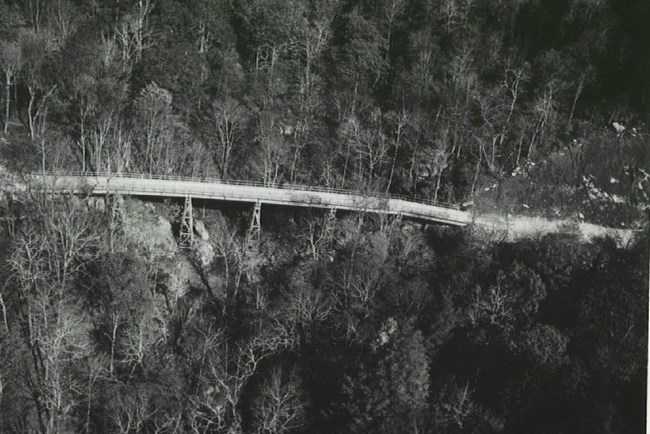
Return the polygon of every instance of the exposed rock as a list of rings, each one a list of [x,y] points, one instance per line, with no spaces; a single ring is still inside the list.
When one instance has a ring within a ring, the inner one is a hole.
[[[166,291],[169,302],[174,306],[178,300],[186,294],[193,279],[194,280],[198,280],[198,278],[190,263],[182,255],[178,255],[164,268],[167,273],[167,278],[165,282]]]
[[[127,200],[124,204],[123,220],[124,235],[126,242],[134,248],[143,250],[152,259],[158,257],[170,257],[176,254],[177,248],[177,244],[173,235],[171,224],[168,220],[155,214],[154,210],[139,201],[133,200]]]
[[[160,248],[166,252],[176,252],[176,243],[173,234],[171,224],[168,220],[160,216],[157,217],[158,223],[155,228],[156,234],[156,247]]]
[[[215,256],[214,248],[210,243],[202,239],[196,239],[194,245],[194,249],[197,256],[200,262],[203,267],[207,267],[213,260]]]
[[[194,224],[194,228],[196,232],[201,238],[204,242],[209,240],[209,233],[206,228],[204,223],[201,220],[195,219]]]
[[[619,134],[623,133],[626,129],[626,127],[621,124],[617,122],[613,122],[612,125],[612,126],[618,134]]]

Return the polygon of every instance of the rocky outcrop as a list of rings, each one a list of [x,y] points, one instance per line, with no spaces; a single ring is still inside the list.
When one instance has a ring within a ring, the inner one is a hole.
[[[202,267],[206,267],[213,262],[215,256],[215,252],[213,246],[209,242],[202,239],[196,239],[194,242],[194,251]]]
[[[123,227],[125,240],[130,247],[140,250],[144,250],[151,259],[159,257],[170,257],[175,255],[178,249],[176,241],[173,234],[171,223],[163,217],[156,214],[153,206],[134,200],[126,200],[122,214],[123,218]]]

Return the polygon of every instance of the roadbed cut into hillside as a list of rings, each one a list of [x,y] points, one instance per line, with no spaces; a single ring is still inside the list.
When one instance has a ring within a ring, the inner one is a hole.
[[[582,241],[589,242],[596,238],[609,237],[615,240],[619,246],[627,246],[642,229],[627,229],[611,228],[589,223],[564,219],[553,220],[535,217],[489,214],[483,214],[474,216],[473,227],[481,231],[499,234],[504,240],[513,241],[526,238],[537,238],[547,234],[558,233],[577,235]]]

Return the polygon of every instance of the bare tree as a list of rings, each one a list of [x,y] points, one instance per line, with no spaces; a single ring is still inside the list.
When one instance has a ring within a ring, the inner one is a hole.
[[[453,137],[450,133],[449,126],[445,125],[438,130],[433,139],[433,142],[418,144],[413,151],[411,166],[411,174],[415,188],[418,184],[418,180],[422,179],[427,180],[434,180],[435,184],[433,198],[434,202],[438,200],[443,174],[449,163],[451,157],[455,151],[453,144]]]
[[[35,33],[39,33],[40,32],[46,10],[46,6],[47,2],[43,0],[21,0],[18,2],[28,19],[31,24],[32,28],[31,30]]]
[[[240,341],[235,341],[222,330],[213,330],[209,328],[200,334],[203,345],[201,351],[196,353],[199,383],[203,388],[194,398],[196,407],[192,424],[197,431],[224,427],[232,432],[239,432],[242,418],[237,410],[244,388],[257,369],[262,360],[283,349],[294,344],[284,328],[275,323],[260,327],[261,333]]]
[[[9,259],[9,264],[13,272],[11,282],[18,290],[21,313],[21,326],[25,329],[24,342],[32,360],[27,371],[28,384],[40,429],[43,433],[54,433],[59,431],[77,403],[76,398],[84,388],[83,381],[72,374],[71,369],[89,355],[91,348],[84,325],[84,316],[70,297],[68,289],[73,277],[93,258],[98,238],[94,231],[95,223],[91,212],[74,207],[71,203],[54,203],[42,197],[32,212],[35,217],[24,226],[16,237],[14,250]]]
[[[587,68],[581,73],[578,82],[574,96],[567,124],[569,128],[572,122],[577,104],[586,86],[595,80],[595,70],[591,65]]]
[[[396,166],[399,151],[404,141],[407,128],[410,122],[410,115],[405,109],[402,112],[396,115],[396,124],[394,127],[394,132],[391,140],[394,150],[389,177],[386,189],[387,194],[390,190]]]
[[[505,129],[510,119],[506,119],[504,126],[500,125],[502,121],[502,116],[505,111],[505,107],[500,87],[488,89],[482,94],[476,93],[474,98],[478,99],[478,104],[483,122],[482,135],[476,137],[479,147],[478,153],[481,153],[481,158],[484,157],[490,172],[497,172],[496,163],[501,154],[500,146],[503,142],[505,135]],[[510,112],[507,116],[511,116]]]
[[[530,140],[527,155],[528,158],[532,157],[535,146],[536,143],[541,142],[548,126],[554,121],[557,114],[557,104],[554,98],[555,85],[551,81],[546,87],[541,97],[538,97],[534,106],[534,112],[537,116],[537,120],[534,129],[533,134]]]
[[[146,422],[152,419],[159,409],[154,403],[153,396],[155,392],[144,388],[131,386],[117,387],[116,392],[108,404],[107,412],[112,420],[116,429],[119,434],[128,434],[134,432],[143,432],[144,427]]]
[[[87,156],[87,141],[89,133],[87,128],[90,120],[97,108],[97,103],[92,91],[95,85],[95,81],[87,75],[83,75],[73,80],[72,87],[71,97],[76,104],[77,108],[77,123],[79,139],[77,145],[81,153],[82,172],[86,172]]]
[[[52,0],[45,4],[46,25],[43,30],[49,34],[48,39],[53,46],[53,50],[62,48],[69,36],[73,34],[76,29],[77,23],[77,17],[75,9],[69,0]]]
[[[406,0],[388,0],[381,3],[383,17],[387,24],[385,40],[385,61],[388,62],[391,40],[397,18],[403,11],[406,5]]]
[[[211,116],[212,130],[210,135],[214,137],[213,143],[214,151],[214,159],[218,169],[222,178],[228,178],[231,160],[234,151],[240,142],[244,126],[247,119],[247,113],[244,107],[232,98],[229,97],[224,100],[218,100],[213,103]]]
[[[307,282],[302,281],[292,282],[288,295],[289,305],[283,313],[283,320],[294,339],[304,339],[309,342],[312,334],[311,330],[313,326],[324,322],[330,317],[334,306],[331,298],[321,291],[314,288]]]
[[[503,84],[510,96],[511,100],[509,107],[507,116],[503,126],[500,138],[500,144],[503,143],[511,122],[515,107],[519,99],[521,92],[521,86],[527,82],[530,78],[527,69],[527,65],[513,68],[511,67],[506,67],[504,74],[504,80]],[[521,146],[523,139],[523,133],[520,137],[516,160],[516,164],[519,164],[521,153]]]
[[[4,133],[7,133],[10,115],[11,97],[11,88],[15,85],[22,63],[22,58],[21,49],[18,43],[14,42],[0,41],[0,66],[4,74],[5,102],[4,125]]]
[[[168,90],[161,88],[155,83],[150,83],[142,91],[136,103],[138,122],[135,127],[135,138],[137,142],[143,171],[151,173],[172,173],[183,159],[182,152],[179,148],[182,143],[181,136],[182,125],[177,116],[172,113],[172,95]]]
[[[336,310],[341,316],[346,328],[345,333],[347,339],[354,340],[358,338],[358,325],[368,318],[372,310],[373,304],[382,286],[385,275],[385,264],[388,257],[388,251],[390,242],[386,233],[377,232],[366,238],[361,236],[361,229],[357,228],[358,234],[352,235],[350,256],[346,260],[337,270],[331,282],[336,290]]]
[[[444,0],[439,3],[439,14],[443,19],[447,32],[450,32],[459,27],[466,25],[469,17],[470,11],[475,0],[463,0],[459,1],[453,0]]]
[[[107,146],[104,147],[106,168],[109,173],[122,173],[127,172],[131,165],[132,159],[132,151],[133,135],[121,121],[112,126],[108,133],[108,138]],[[162,155],[166,162],[170,157],[169,152]],[[171,164],[162,166],[170,168],[175,167]],[[173,145],[167,143],[167,149]]]
[[[87,143],[89,144],[88,151],[88,158],[92,165],[92,169],[96,171],[102,171],[105,167],[103,159],[106,150],[104,150],[108,143],[109,137],[113,127],[113,123],[116,122],[116,117],[113,110],[108,111],[110,112],[103,113],[96,122],[90,133],[90,137]],[[82,154],[86,154],[86,151],[82,150]]]
[[[362,185],[362,189],[365,187],[369,188],[383,163],[389,149],[389,141],[385,135],[382,128],[381,113],[379,109],[372,110],[370,122],[372,124],[367,127],[355,116],[351,115],[343,125],[342,128],[343,140],[347,142],[343,178],[344,183],[349,161],[352,158],[356,167],[355,174],[356,182]]]
[[[477,411],[477,405],[472,398],[473,391],[470,387],[467,381],[464,386],[451,385],[445,400],[441,404],[437,405],[437,416],[441,421],[455,424],[460,430],[467,423],[467,419]]]
[[[225,280],[225,296],[223,302],[223,313],[225,314],[229,306],[237,300],[243,279],[247,271],[247,264],[248,246],[246,238],[238,235],[235,228],[230,227],[225,220],[222,220],[210,234],[210,242],[213,247],[217,257],[221,259],[221,263]]]
[[[139,62],[145,49],[149,47],[152,32],[148,25],[149,16],[153,8],[152,0],[139,0],[131,13],[127,14],[119,21],[114,30],[114,39],[121,52],[121,60],[123,71],[130,71],[134,63]]]
[[[295,52],[301,61],[302,71],[298,78],[299,88],[294,111],[296,115],[291,126],[289,135],[293,139],[290,143],[292,150],[291,163],[288,169],[288,176],[291,182],[295,182],[298,177],[302,154],[312,132],[316,118],[323,108],[323,103],[319,93],[319,84],[320,78],[317,72],[316,67],[330,41],[332,32],[331,27],[337,5],[336,1],[316,6],[319,12],[315,21],[303,19],[299,20],[298,33],[296,40],[291,42],[292,53]]]
[[[512,321],[514,317],[513,311],[515,298],[502,287],[504,277],[503,273],[499,273],[496,284],[485,291],[480,288],[476,288],[475,300],[473,305],[469,311],[469,316],[472,322],[475,323],[483,319],[487,319],[491,324],[506,327],[508,322]]]
[[[308,242],[313,258],[318,260],[327,247],[332,242],[336,223],[335,210],[330,210],[329,214],[319,217],[311,217],[306,220],[306,232],[300,236]]]
[[[274,367],[261,386],[260,394],[254,405],[254,416],[257,434],[285,434],[301,428],[304,422],[307,401],[302,390],[300,379],[295,371],[291,371],[287,374],[279,367]]]
[[[275,185],[282,173],[282,168],[283,164],[287,158],[286,151],[286,145],[280,132],[280,126],[272,116],[268,114],[261,114],[259,119],[257,140],[261,147],[261,151],[262,165],[261,169],[263,182],[270,186]]]
[[[315,64],[320,59],[330,40],[332,31],[331,26],[338,6],[336,1],[323,3],[316,6],[319,10],[315,15],[318,20],[311,22],[303,20],[302,25],[301,40],[299,44],[304,58],[304,68],[303,77],[301,81],[301,93],[305,98],[309,98],[314,88],[315,77],[313,72]]]

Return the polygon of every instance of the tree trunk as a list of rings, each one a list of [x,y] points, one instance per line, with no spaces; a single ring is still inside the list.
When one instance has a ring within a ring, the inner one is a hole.
[[[10,98],[11,100],[10,93],[11,80],[9,74],[6,74],[6,80],[5,84],[6,88],[5,114],[4,125],[4,134],[7,134],[8,128],[9,119],[10,111]]]
[[[579,99],[584,88],[584,82],[585,82],[584,78],[581,78],[580,82],[579,82],[573,102],[569,117],[567,124],[567,129],[570,128],[573,118],[576,106]]]
[[[440,187],[442,174],[444,169],[443,169],[439,171],[437,178],[436,185],[434,193],[434,203],[437,202],[438,198],[439,189]]]
[[[474,197],[476,185],[480,172],[480,166],[482,162],[482,156],[483,156],[482,152],[479,152],[479,159],[477,163],[476,168],[475,174],[472,186],[471,193],[472,198]]]
[[[31,140],[34,140],[36,135],[35,131],[34,122],[34,116],[32,111],[35,101],[35,94],[33,90],[32,86],[28,86],[28,89],[30,97],[30,102],[29,100],[27,115],[28,113],[28,124],[30,135]]]
[[[516,159],[516,166],[520,166],[519,165],[521,154],[522,146],[524,138],[524,133],[523,131],[520,135],[520,137],[518,145],[518,151]]]
[[[344,166],[342,179],[340,187],[344,187],[345,185],[346,178],[347,174],[347,170],[349,161],[351,145],[350,141],[348,139],[348,142]]]
[[[389,193],[393,177],[396,164],[397,155],[399,147],[399,145],[397,145],[395,151],[391,167],[390,173],[386,190],[386,193]]]

